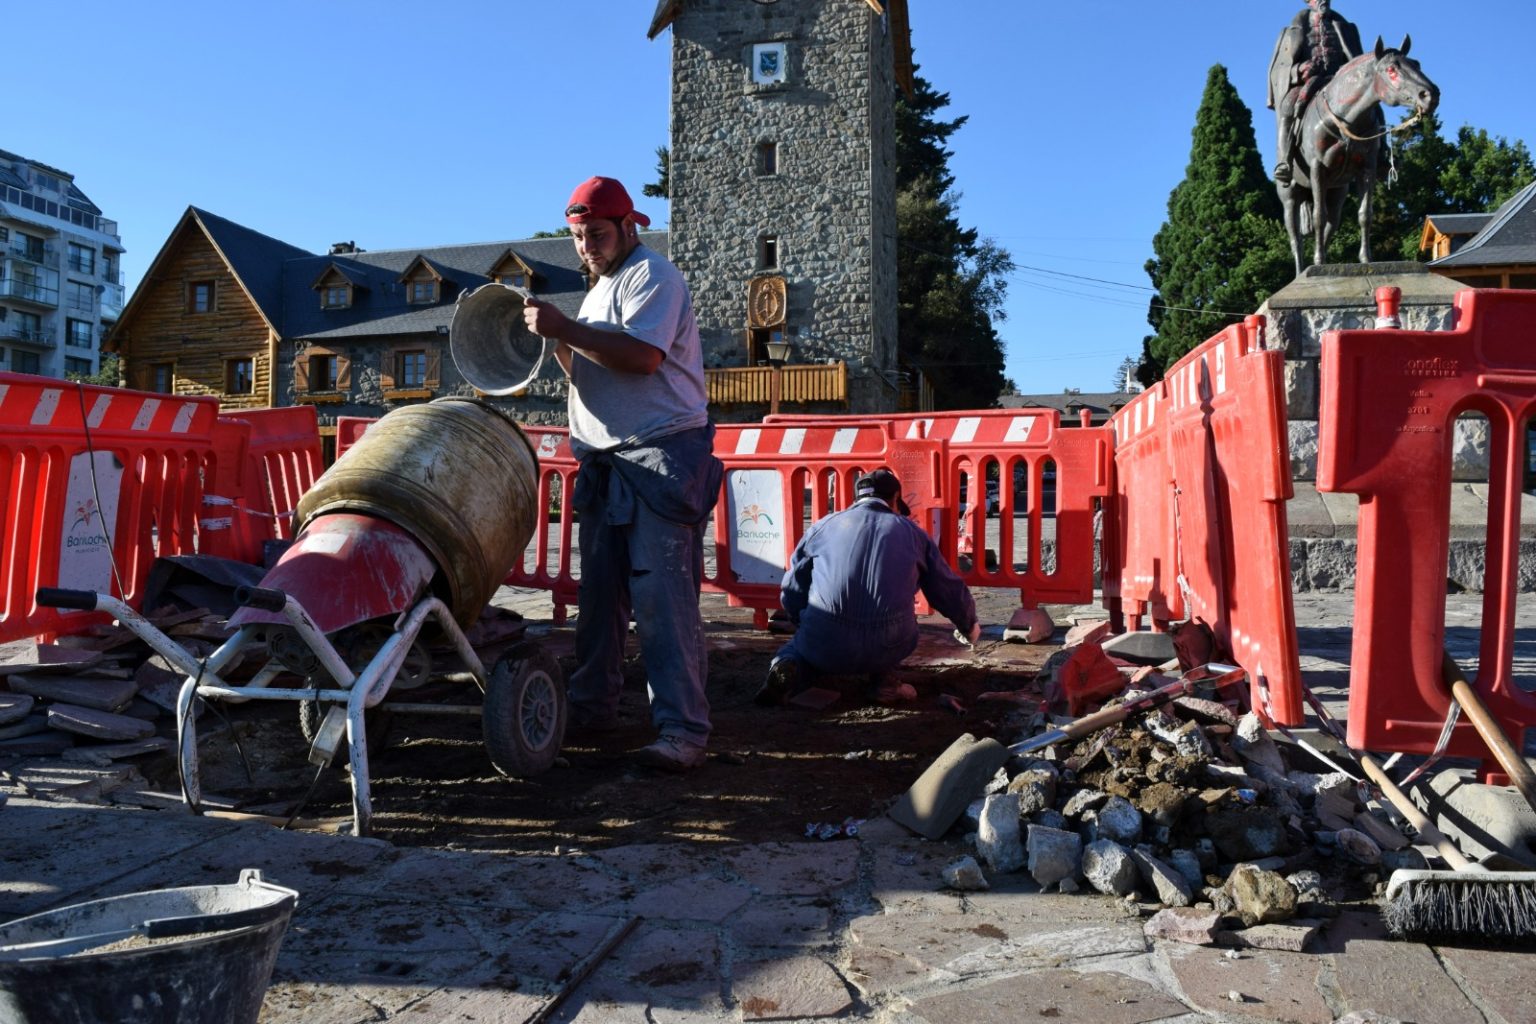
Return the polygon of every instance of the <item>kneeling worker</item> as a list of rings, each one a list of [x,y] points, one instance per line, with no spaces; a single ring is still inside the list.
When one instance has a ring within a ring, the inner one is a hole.
[[[914,699],[913,686],[891,680],[888,674],[916,649],[919,636],[913,601],[918,590],[974,644],[981,632],[974,601],[966,585],[944,560],[932,538],[908,517],[898,478],[887,468],[863,476],[857,484],[855,505],[813,523],[796,548],[781,586],[781,605],[798,630],[776,655],[755,703],[766,706],[778,704],[805,687],[809,673],[870,674],[871,698],[882,704]]]

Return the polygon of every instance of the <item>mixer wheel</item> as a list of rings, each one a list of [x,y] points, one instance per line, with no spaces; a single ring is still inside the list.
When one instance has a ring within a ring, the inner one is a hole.
[[[489,676],[482,715],[484,739],[493,765],[503,774],[513,777],[527,777],[540,774],[551,767],[560,748],[566,720],[566,694],[563,673],[556,658],[538,643],[522,643],[506,652],[496,663]]]

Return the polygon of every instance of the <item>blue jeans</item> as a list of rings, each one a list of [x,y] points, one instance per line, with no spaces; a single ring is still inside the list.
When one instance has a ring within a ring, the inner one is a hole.
[[[802,613],[797,631],[777,653],[774,661],[792,657],[821,673],[830,675],[879,674],[895,668],[917,648],[918,632],[915,617],[910,613],[875,623],[853,625],[808,606]]]

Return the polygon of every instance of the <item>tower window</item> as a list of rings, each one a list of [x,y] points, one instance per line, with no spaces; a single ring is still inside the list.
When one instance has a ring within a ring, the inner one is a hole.
[[[770,141],[763,141],[757,145],[755,153],[755,171],[758,176],[769,176],[778,174],[778,166],[777,143]]]
[[[776,234],[765,234],[758,237],[758,259],[759,269],[775,269],[779,267],[780,263],[779,238]]]

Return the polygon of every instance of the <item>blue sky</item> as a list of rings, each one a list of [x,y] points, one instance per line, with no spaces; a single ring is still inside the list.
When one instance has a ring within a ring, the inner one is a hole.
[[[187,205],[196,205],[314,252],[342,239],[379,249],[519,238],[555,227],[570,188],[592,173],[621,177],[635,193],[655,176],[654,148],[668,141],[670,33],[646,40],[654,0],[451,2],[422,6],[353,0],[238,2],[80,0],[64,19],[47,3],[8,3],[5,20],[9,98],[0,121],[0,147],[61,168],[121,227],[130,293]],[[1020,0],[908,0],[919,73],[952,98],[945,115],[971,118],[951,141],[961,220],[1011,251],[1016,263],[1003,324],[1008,373],[1024,392],[1106,391],[1122,358],[1140,353],[1149,288],[1143,265],[1188,159],[1189,133],[1210,65],[1221,62],[1251,110],[1265,163],[1273,163],[1273,114],[1264,107],[1266,69],[1276,36],[1303,3],[1262,0],[1085,0],[1049,5]],[[1441,117],[1449,134],[1465,123],[1536,145],[1536,108],[1528,78],[1536,13],[1528,1],[1337,0],[1336,9],[1357,24],[1368,46],[1379,33],[1395,46],[1409,32],[1424,70],[1442,89]],[[664,226],[667,204],[651,199],[640,207]]]

